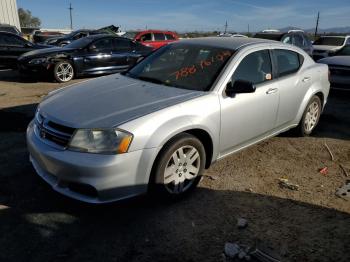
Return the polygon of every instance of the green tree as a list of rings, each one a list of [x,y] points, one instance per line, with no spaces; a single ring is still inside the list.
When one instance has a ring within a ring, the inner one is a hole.
[[[31,11],[23,9],[24,8],[19,8],[18,11],[19,18],[20,22],[20,26],[23,27],[40,27],[41,23],[41,20],[37,17],[32,16]]]

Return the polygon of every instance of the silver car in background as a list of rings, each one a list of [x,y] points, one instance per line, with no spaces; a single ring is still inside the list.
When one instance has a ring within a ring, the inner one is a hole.
[[[27,131],[27,142],[31,161],[37,173],[57,191],[67,196],[90,203],[101,203],[119,200],[148,192],[172,198],[176,198],[190,192],[198,183],[204,170],[217,160],[289,129],[296,128],[300,135],[309,135],[317,125],[321,113],[326,103],[329,90],[328,67],[322,64],[317,64],[303,51],[296,47],[273,41],[248,38],[230,38],[215,37],[184,40],[161,48],[140,62],[126,73],[112,75],[73,85],[50,93],[38,107],[35,118],[29,125]]]

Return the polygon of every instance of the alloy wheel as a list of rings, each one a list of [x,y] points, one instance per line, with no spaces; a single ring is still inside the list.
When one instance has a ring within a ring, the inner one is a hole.
[[[58,66],[56,74],[57,78],[63,82],[65,82],[69,81],[73,78],[74,72],[72,65],[69,63],[62,63]]]
[[[307,132],[311,132],[313,130],[317,123],[319,117],[320,111],[318,103],[315,100],[314,102],[310,104],[307,110],[306,116],[304,122],[304,127]]]
[[[173,153],[167,163],[164,173],[164,183],[165,187],[169,193],[174,194],[179,194],[184,192],[188,190],[194,182],[200,170],[200,155],[198,151],[195,147],[188,145],[179,148]]]

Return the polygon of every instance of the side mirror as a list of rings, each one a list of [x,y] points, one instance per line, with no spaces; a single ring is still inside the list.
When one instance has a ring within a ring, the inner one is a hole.
[[[256,89],[255,85],[251,82],[243,80],[235,80],[233,84],[230,82],[227,84],[226,89],[225,91],[227,96],[232,97],[236,96],[235,95],[235,94],[242,93],[254,93]]]
[[[88,51],[93,52],[93,51],[97,52],[98,51],[95,45],[93,44],[88,47]]]

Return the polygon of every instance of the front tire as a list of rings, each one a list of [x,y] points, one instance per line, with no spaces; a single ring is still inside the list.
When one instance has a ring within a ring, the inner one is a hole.
[[[205,167],[206,157],[204,146],[196,137],[186,133],[182,133],[170,140],[163,148],[159,154],[155,164],[151,178],[150,185],[151,193],[155,193],[158,195],[162,195],[168,198],[178,198],[183,196],[192,191],[197,185],[201,179]]]
[[[302,136],[309,136],[313,131],[317,125],[322,111],[322,106],[320,98],[317,96],[313,96],[309,102],[303,114],[303,116],[297,128],[298,133]]]
[[[62,83],[68,82],[74,78],[74,69],[72,64],[68,61],[61,61],[57,63],[56,63],[53,71],[54,77],[57,82]]]

